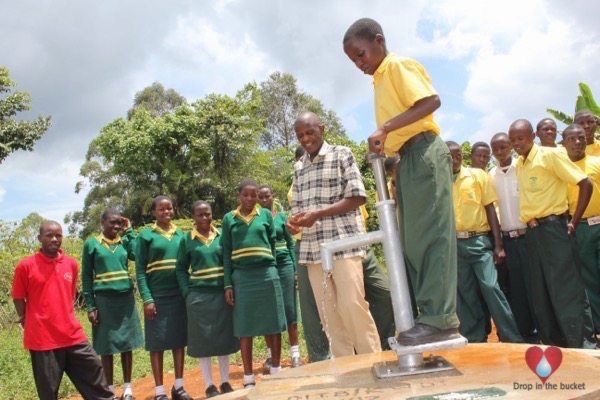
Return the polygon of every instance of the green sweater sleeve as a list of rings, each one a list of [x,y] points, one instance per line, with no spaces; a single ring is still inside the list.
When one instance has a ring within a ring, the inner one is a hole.
[[[231,277],[232,269],[232,262],[231,258],[232,248],[230,226],[230,214],[226,214],[223,219],[221,237],[221,242],[223,258],[224,278],[224,288],[227,289],[232,287]]]
[[[125,235],[126,236],[122,237],[123,246],[127,251],[128,255],[128,259],[135,262],[136,235],[135,233],[131,227],[130,227],[125,231]]]
[[[82,262],[81,273],[82,289],[88,313],[95,309],[95,303],[93,286],[94,264],[93,247],[89,240],[84,243],[82,255]]]
[[[136,246],[135,257],[136,263],[135,267],[137,284],[140,295],[143,301],[144,305],[149,304],[154,302],[148,285],[145,272],[148,261],[149,245],[148,240],[144,238],[143,232],[141,232],[136,241],[135,248]]]
[[[273,218],[271,212],[268,209],[267,219],[269,223],[269,224],[267,228],[267,237],[269,241],[273,257],[274,259],[276,256],[276,251],[275,247],[276,239],[276,230],[274,224]]]
[[[297,268],[297,264],[295,252],[295,241],[292,235],[288,232],[287,227],[287,218],[285,215],[283,219],[284,221],[283,233],[290,255],[290,257],[292,261],[294,269],[295,272]]]
[[[182,238],[179,244],[179,247],[176,265],[176,271],[175,271],[177,280],[183,296],[186,297],[189,292],[189,277],[190,258],[186,250],[186,245],[188,238],[187,233],[184,238]]]

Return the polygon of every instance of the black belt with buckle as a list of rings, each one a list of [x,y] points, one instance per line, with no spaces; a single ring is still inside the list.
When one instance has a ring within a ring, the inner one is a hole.
[[[546,217],[535,219],[535,218],[528,222],[527,223],[528,227],[530,228],[534,228],[538,226],[543,223],[565,219],[565,214],[560,214],[562,215],[550,215]]]
[[[408,152],[411,146],[416,143],[423,140],[428,137],[434,136],[438,135],[434,132],[430,131],[424,131],[419,133],[418,133],[406,141],[403,145],[398,151],[398,155],[401,157],[405,156]]]
[[[480,232],[474,231],[456,231],[456,235],[457,239],[468,239],[479,236],[488,235],[489,231]]]
[[[524,236],[526,233],[526,228],[521,229],[514,230],[508,231],[502,231],[503,238],[504,237],[514,239]]]

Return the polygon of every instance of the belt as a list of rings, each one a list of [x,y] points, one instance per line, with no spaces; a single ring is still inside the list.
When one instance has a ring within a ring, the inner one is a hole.
[[[456,231],[456,235],[457,239],[468,239],[479,236],[487,235],[489,231],[482,232],[472,231]]]
[[[434,132],[430,131],[424,131],[419,133],[418,133],[406,141],[401,147],[398,151],[399,156],[401,157],[405,156],[408,152],[411,146],[416,143],[423,140],[427,137],[435,136],[438,135]]]
[[[550,215],[546,217],[535,219],[535,218],[528,222],[527,223],[528,227],[530,228],[534,228],[541,224],[548,222],[560,220],[565,219],[565,217],[562,213],[561,215]]]
[[[515,239],[519,237],[524,236],[526,233],[526,228],[522,228],[524,229],[520,229],[508,231],[502,231],[502,232],[503,237],[512,238],[510,239]]]

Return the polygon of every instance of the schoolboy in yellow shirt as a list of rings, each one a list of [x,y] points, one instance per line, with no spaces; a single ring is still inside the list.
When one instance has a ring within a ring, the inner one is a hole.
[[[499,225],[494,206],[497,196],[488,174],[480,169],[462,166],[462,148],[455,142],[447,141],[453,161],[453,197],[456,226],[458,265],[458,314],[460,322],[459,332],[471,342],[487,342],[486,321],[487,317],[483,306],[488,308],[497,328],[499,338],[504,342],[522,343],[523,341],[507,301],[497,282],[496,266],[504,261],[505,256],[500,235]],[[489,236],[490,229],[495,239],[493,246]],[[480,299],[479,292],[480,290],[485,304]]]
[[[574,123],[580,125],[584,130],[586,138],[586,147],[585,154],[595,156],[600,156],[600,142],[594,138],[598,127],[598,121],[595,115],[589,110],[584,109],[577,112],[574,117]]]
[[[587,294],[591,309],[596,334],[600,333],[600,158],[585,155],[586,143],[586,137],[583,128],[578,125],[571,125],[563,131],[563,142],[570,160],[574,162],[588,177],[592,181],[593,189],[590,201],[577,227],[576,235],[581,263],[581,276],[585,285]],[[569,184],[568,189],[569,213],[575,214],[579,190],[577,186]]]
[[[449,339],[457,336],[459,322],[456,313],[456,242],[452,203],[451,159],[448,148],[439,136],[440,130],[433,118],[433,112],[442,104],[425,69],[417,61],[388,52],[381,26],[375,20],[364,18],[353,23],[346,32],[343,39],[344,51],[351,61],[365,74],[373,76],[376,121],[377,129],[368,139],[370,151],[380,154],[384,152],[391,157],[398,152],[401,158],[397,171],[396,199],[398,206],[400,236],[403,244],[406,265],[412,282],[419,314],[412,329],[399,333],[397,339],[400,345],[413,345]]]
[[[538,324],[540,338],[543,344],[575,348],[594,348],[596,344],[589,304],[579,272],[579,263],[576,239],[574,234],[592,193],[592,184],[585,174],[571,162],[566,154],[534,144],[535,133],[529,120],[520,119],[512,123],[509,129],[509,137],[514,149],[519,155],[517,165],[520,211],[520,221],[527,224],[526,241],[528,254],[533,307]],[[568,207],[567,194],[567,184],[579,185],[578,203],[571,219],[568,223],[565,214]]]

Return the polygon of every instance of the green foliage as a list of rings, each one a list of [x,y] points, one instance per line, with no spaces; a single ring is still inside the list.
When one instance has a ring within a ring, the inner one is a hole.
[[[466,141],[461,144],[463,159],[463,165],[469,167],[471,166],[471,161],[470,157],[471,153],[471,144],[468,142],[470,141]]]
[[[158,82],[154,82],[152,85],[145,88],[141,91],[137,92],[134,98],[134,104],[127,114],[127,119],[131,119],[137,110],[144,109],[150,113],[154,117],[161,117],[168,113],[172,113],[178,107],[187,104],[187,100],[173,89],[165,90],[164,86]]]
[[[264,127],[261,137],[261,144],[271,150],[281,147],[289,150],[292,145],[297,142],[293,124],[298,114],[304,111],[312,111],[320,117],[330,137],[346,137],[345,129],[334,111],[325,109],[321,101],[302,91],[297,85],[297,81],[293,75],[279,72],[275,72],[265,81],[260,84],[260,102],[258,114],[264,121]]]
[[[587,84],[580,82],[578,86],[581,94],[577,96],[575,104],[575,112],[585,109],[589,110],[598,118],[600,118],[600,108],[594,98],[590,88]],[[573,116],[565,112],[549,108],[545,110],[553,116],[553,117],[567,125],[573,124]],[[600,132],[600,126],[597,131]]]
[[[0,66],[0,94],[6,94],[4,98],[0,98],[0,164],[4,161],[8,155],[17,150],[21,150],[32,151],[35,142],[40,139],[50,126],[50,117],[45,117],[39,116],[35,121],[18,121],[14,119],[17,114],[24,111],[30,110],[32,98],[27,92],[17,91],[11,89],[17,84],[11,80],[9,76],[9,71],[6,67]]]

